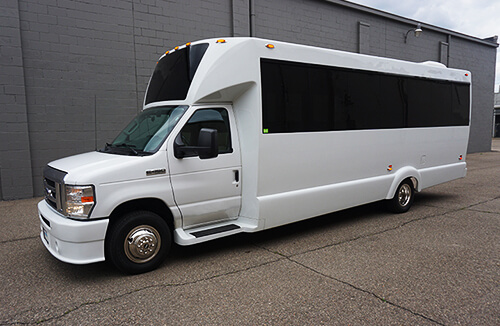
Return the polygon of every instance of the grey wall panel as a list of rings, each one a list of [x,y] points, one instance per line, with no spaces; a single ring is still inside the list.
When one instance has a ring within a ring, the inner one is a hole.
[[[491,141],[493,118],[492,112],[494,104],[494,86],[496,54],[496,50],[486,47],[480,47],[473,42],[461,39],[451,36],[449,44],[449,67],[464,67],[471,71],[473,87],[472,88],[472,109],[471,128],[469,140],[469,152],[491,151]]]
[[[23,55],[20,28],[21,23],[19,15],[19,9],[17,0],[2,0],[0,4],[0,133],[0,199],[12,199],[29,197],[33,196],[33,184],[28,127],[28,116],[27,112],[25,80],[23,64]]]

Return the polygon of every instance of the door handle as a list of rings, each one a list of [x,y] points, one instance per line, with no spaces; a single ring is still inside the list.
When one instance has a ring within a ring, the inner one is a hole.
[[[239,183],[239,170],[233,170],[234,174],[234,181],[237,183]]]

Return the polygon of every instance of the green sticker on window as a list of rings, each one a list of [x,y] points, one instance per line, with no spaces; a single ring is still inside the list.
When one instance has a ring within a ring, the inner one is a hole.
[[[268,133],[268,129],[263,129],[263,133],[266,134]]]

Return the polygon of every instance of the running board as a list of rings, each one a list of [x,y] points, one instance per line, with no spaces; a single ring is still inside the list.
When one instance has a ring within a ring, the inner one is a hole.
[[[213,224],[186,230],[180,228],[174,229],[174,240],[177,244],[184,245],[190,245],[207,241],[243,232],[253,232],[257,230],[257,224],[249,223],[245,222],[240,219]]]
[[[193,235],[197,238],[198,238],[215,234],[229,231],[238,229],[241,227],[240,226],[233,224],[229,224],[229,225],[217,227],[210,229],[194,232],[190,232],[189,234]]]

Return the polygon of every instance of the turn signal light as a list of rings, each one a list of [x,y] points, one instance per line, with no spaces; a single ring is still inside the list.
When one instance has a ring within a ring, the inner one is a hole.
[[[388,171],[392,171],[393,170],[393,166],[391,165],[389,165],[387,169]]]
[[[81,197],[82,204],[83,203],[90,203],[94,202],[94,198],[91,196],[87,196],[85,197]]]

